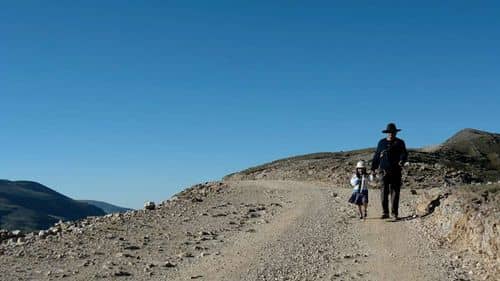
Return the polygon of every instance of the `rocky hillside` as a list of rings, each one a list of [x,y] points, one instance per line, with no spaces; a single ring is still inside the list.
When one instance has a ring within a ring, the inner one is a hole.
[[[464,129],[434,149],[409,149],[409,164],[404,170],[405,187],[425,188],[494,182],[500,180],[500,167],[498,163],[500,148],[500,135],[471,129]],[[345,152],[325,152],[292,157],[275,161],[226,176],[225,180],[260,179],[314,181],[330,182],[336,185],[348,185],[348,179],[356,162],[360,160],[364,160],[371,164],[374,148],[365,149]]]
[[[416,205],[416,213],[425,219],[420,221],[421,225],[432,238],[442,242],[458,252],[453,257],[456,263],[473,255],[480,255],[481,267],[485,267],[491,277],[500,275],[500,184],[486,184],[487,185],[453,187],[429,189],[422,193],[419,201]],[[476,271],[479,266],[476,264]]]
[[[16,181],[0,180],[0,229],[31,231],[48,228],[60,220],[76,220],[90,216],[98,216],[106,214],[102,210],[94,206],[81,202],[76,201],[57,192],[45,186],[35,182],[25,181]]]

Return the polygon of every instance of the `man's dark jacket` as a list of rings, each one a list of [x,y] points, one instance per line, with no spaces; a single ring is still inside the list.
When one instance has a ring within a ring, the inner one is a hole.
[[[391,142],[385,138],[380,140],[378,144],[377,149],[373,157],[371,169],[375,170],[379,168],[384,171],[389,172],[401,172],[401,167],[398,163],[406,163],[408,155],[406,148],[405,142],[398,138],[394,138]]]

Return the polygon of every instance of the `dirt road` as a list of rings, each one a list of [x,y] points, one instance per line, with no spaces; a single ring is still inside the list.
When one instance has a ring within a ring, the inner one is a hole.
[[[360,220],[354,207],[346,202],[352,190],[320,184],[286,181],[229,181],[222,190],[202,197],[194,193],[163,204],[153,211],[142,210],[81,222],[69,223],[60,234],[29,242],[0,245],[0,280],[208,280],[218,281],[265,280],[469,280],[468,276],[451,268],[445,250],[434,246],[417,231],[416,220],[405,220],[394,222],[378,219],[381,213],[378,190],[371,191],[369,213],[367,220]],[[403,190],[401,206],[401,217],[411,215],[409,206],[412,195]]]
[[[290,204],[268,224],[262,225],[253,232],[242,232],[226,242],[219,255],[201,259],[180,271],[174,280],[334,280],[455,280],[441,264],[446,260],[444,253],[431,249],[427,240],[419,235],[409,224],[409,220],[395,222],[377,219],[381,214],[378,191],[371,191],[369,214],[367,220],[360,220],[352,207],[346,203],[350,190],[297,182],[261,181],[232,183],[240,189],[277,190],[286,190]],[[403,207],[406,198],[411,195],[404,193],[401,198]],[[402,217],[410,215],[402,207]]]

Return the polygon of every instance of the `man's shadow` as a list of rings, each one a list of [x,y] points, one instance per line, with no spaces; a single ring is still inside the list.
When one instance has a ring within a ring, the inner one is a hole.
[[[401,222],[414,220],[419,218],[423,218],[423,216],[413,215],[408,215],[408,216],[397,218],[399,219],[392,219],[388,221],[390,222]]]
[[[381,219],[377,217],[374,217],[366,218],[363,220],[370,221],[380,221],[382,220],[388,222],[396,222],[409,221],[425,217],[425,215],[423,216],[408,215],[408,216],[398,218],[397,220],[390,218],[392,219]]]
[[[409,221],[421,218],[423,218],[428,215],[420,216],[413,215],[409,215],[407,216],[398,218],[397,220],[392,218],[390,219],[381,219],[376,217],[370,218],[366,218],[363,220],[368,221],[380,221],[382,220],[388,222],[398,222]]]

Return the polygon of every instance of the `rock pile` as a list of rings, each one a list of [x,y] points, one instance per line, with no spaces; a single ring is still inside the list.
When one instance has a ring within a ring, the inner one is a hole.
[[[218,181],[213,182],[207,182],[200,184],[198,184],[184,190],[178,194],[174,196],[171,200],[179,200],[177,199],[189,200],[193,202],[202,202],[204,197],[208,196],[209,194],[222,192],[228,189],[228,184],[224,182]]]
[[[35,232],[23,233],[19,231],[13,231],[11,232],[3,230],[0,230],[0,245],[2,242],[8,246],[18,246],[24,244],[29,244],[35,241],[40,240],[46,239],[52,236],[61,236],[65,233],[75,233],[82,234],[83,230],[86,225],[91,225],[95,221],[99,221],[99,218],[90,218],[79,221],[71,222],[73,221],[64,222],[60,221],[53,226],[46,230],[42,230]]]
[[[18,238],[24,237],[23,233],[22,232],[18,230],[12,231],[4,230],[0,230],[0,243],[4,241],[10,240],[11,243],[15,243],[15,240],[16,242]]]

